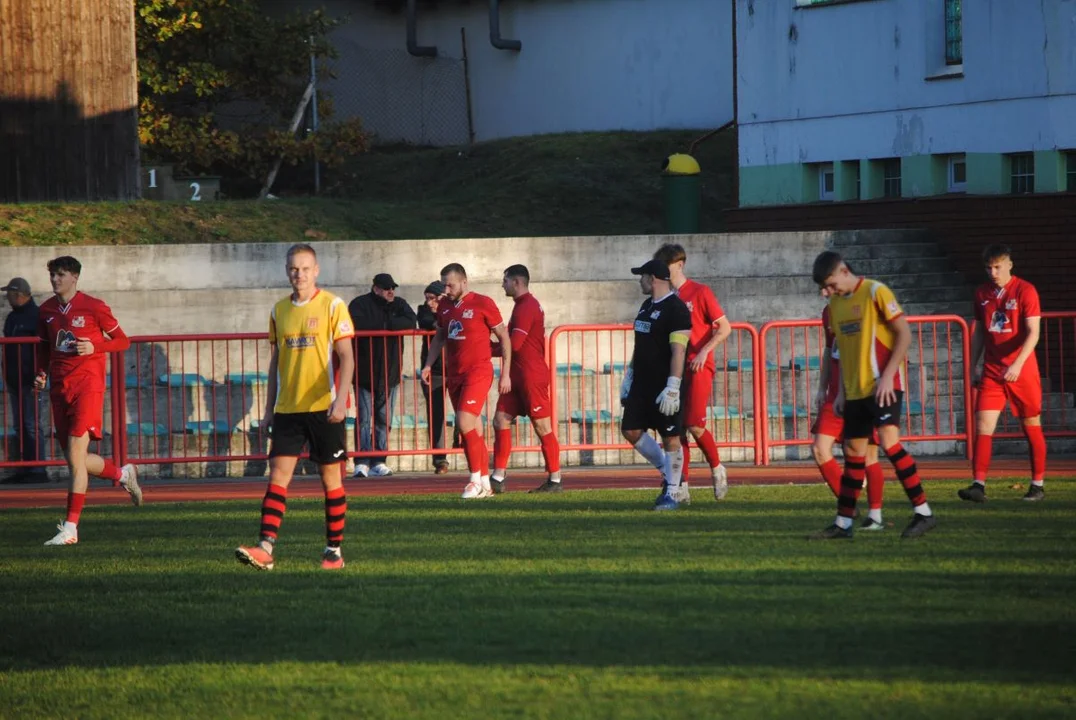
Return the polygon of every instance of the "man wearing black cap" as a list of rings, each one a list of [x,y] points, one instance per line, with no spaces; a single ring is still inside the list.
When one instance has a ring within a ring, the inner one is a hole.
[[[4,380],[11,403],[12,416],[18,432],[19,459],[23,462],[44,460],[44,437],[37,427],[42,412],[38,400],[41,396],[34,391],[35,361],[35,343],[20,344],[5,344],[3,354]],[[30,285],[24,278],[16,277],[0,290],[6,291],[8,301],[12,309],[4,324],[4,336],[10,338],[22,337],[38,338],[39,310],[31,295]],[[46,482],[47,476],[44,467],[25,467],[7,482]]]
[[[445,395],[443,365],[443,359],[439,357],[431,364],[431,379],[429,385],[420,383],[427,407],[430,447],[439,449],[444,447],[445,416]],[[438,280],[430,283],[424,290],[424,301],[417,309],[418,326],[421,331],[437,331],[437,312],[440,301],[445,292],[445,285]],[[434,454],[433,461],[435,474],[446,474],[449,468],[446,454]],[[429,348],[431,336],[423,336],[421,350],[421,362],[424,367],[429,356]]]
[[[403,337],[376,338],[359,337],[357,343],[356,368],[358,383],[358,445],[361,451],[386,451],[391,419],[401,378],[401,351]],[[415,329],[417,322],[417,316],[404,299],[396,297],[397,284],[389,273],[380,273],[374,276],[370,293],[357,297],[351,301],[348,308],[357,331],[401,331]],[[356,461],[355,477],[378,477],[391,475],[392,471],[386,464],[387,456],[362,456]]]
[[[620,394],[624,410],[621,425],[622,435],[663,474],[662,491],[654,506],[654,510],[676,510],[678,505],[675,495],[680,482],[682,463],[680,436],[681,432],[680,387],[692,324],[690,312],[671,287],[669,267],[659,260],[651,259],[640,267],[632,268],[631,273],[639,276],[642,293],[649,296],[642,305],[634,323],[634,347],[631,364],[626,371]],[[646,431],[656,429],[664,440],[664,450]]]

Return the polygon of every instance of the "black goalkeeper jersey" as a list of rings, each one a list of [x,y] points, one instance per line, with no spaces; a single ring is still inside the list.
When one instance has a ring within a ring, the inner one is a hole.
[[[632,388],[657,388],[658,393],[665,386],[669,375],[672,353],[671,334],[678,331],[690,334],[692,325],[691,314],[686,305],[674,292],[656,301],[649,297],[644,301],[634,323],[634,349],[632,358],[633,376]]]

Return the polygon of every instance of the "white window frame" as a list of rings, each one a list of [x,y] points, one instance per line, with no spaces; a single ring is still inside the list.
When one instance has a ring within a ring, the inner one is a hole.
[[[1010,194],[1015,194],[1019,195],[1035,193],[1035,176],[1034,157],[1033,153],[1027,152],[1022,153],[1014,153],[1009,156],[1010,168],[1009,174],[1010,188]],[[1022,191],[1013,191],[1011,187],[1013,183],[1017,182],[1017,178],[1024,178],[1029,189]],[[1012,165],[1017,161],[1028,161],[1029,167],[1020,169],[1026,172],[1017,172],[1017,168]]]
[[[835,172],[834,163],[827,163],[818,165],[818,179],[819,201],[831,201],[835,200]],[[827,174],[831,178],[832,184],[832,189],[827,191],[826,188],[826,178]]]
[[[947,162],[948,192],[955,193],[965,193],[967,186],[967,167],[965,154],[959,154],[957,155],[950,155]],[[961,163],[964,167],[964,180],[958,182],[955,178],[955,166]]]

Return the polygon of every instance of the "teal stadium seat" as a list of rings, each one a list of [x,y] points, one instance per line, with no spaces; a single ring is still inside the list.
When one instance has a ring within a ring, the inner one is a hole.
[[[166,373],[158,376],[158,384],[172,388],[177,388],[212,385],[212,383],[198,373]]]
[[[225,375],[225,383],[232,385],[250,386],[268,383],[268,373],[261,371],[247,372],[239,372],[229,373]]]

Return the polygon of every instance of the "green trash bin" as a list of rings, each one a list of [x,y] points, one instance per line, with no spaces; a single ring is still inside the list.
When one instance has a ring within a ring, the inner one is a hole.
[[[701,204],[701,170],[697,161],[688,154],[677,154],[669,155],[663,166],[664,222],[666,232],[671,234],[694,233],[699,232],[699,219]]]

